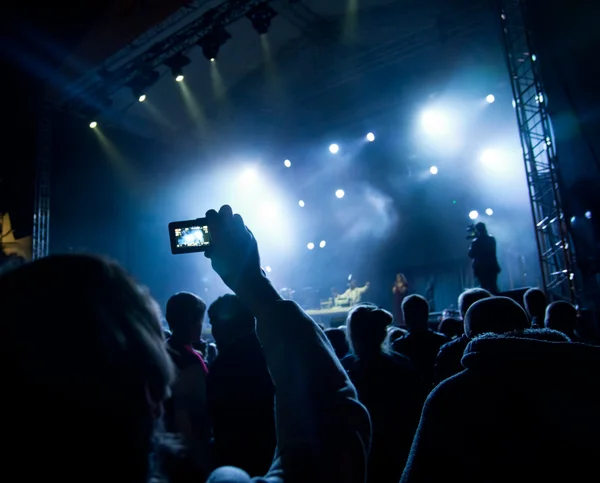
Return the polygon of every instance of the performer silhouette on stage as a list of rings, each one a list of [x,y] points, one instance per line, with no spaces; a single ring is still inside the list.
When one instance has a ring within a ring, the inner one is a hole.
[[[357,287],[356,280],[357,279],[351,278],[348,289],[342,294],[337,298],[337,302],[341,305],[348,305],[352,306],[358,303],[362,300],[362,295],[369,289],[370,283],[368,282],[362,287]]]
[[[473,271],[475,276],[478,280],[481,288],[485,289],[494,294],[498,293],[497,278],[501,270],[496,257],[496,241],[494,237],[489,235],[485,224],[481,222],[474,225],[476,239],[473,240],[469,250],[468,255],[473,261]]]

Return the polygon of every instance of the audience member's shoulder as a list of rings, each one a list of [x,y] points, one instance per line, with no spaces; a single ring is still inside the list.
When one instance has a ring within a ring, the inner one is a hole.
[[[459,349],[464,350],[464,349],[468,343],[467,337],[463,335],[452,339],[446,342],[440,347],[440,351],[444,351],[457,350]]]

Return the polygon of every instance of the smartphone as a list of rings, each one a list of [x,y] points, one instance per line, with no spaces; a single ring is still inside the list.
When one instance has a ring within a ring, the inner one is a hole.
[[[206,251],[211,245],[211,236],[205,218],[192,220],[171,222],[169,225],[169,231],[172,254],[179,254],[201,252]]]

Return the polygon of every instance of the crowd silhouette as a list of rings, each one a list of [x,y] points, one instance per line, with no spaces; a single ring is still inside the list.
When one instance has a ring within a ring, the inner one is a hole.
[[[373,304],[361,303],[350,309],[345,326],[323,330],[295,302],[282,299],[262,271],[257,243],[239,215],[226,206],[206,214],[214,243],[206,253],[215,271],[234,293],[221,296],[209,308],[199,296],[184,292],[171,296],[164,311],[170,331],[161,328],[161,310],[150,294],[114,262],[90,255],[55,255],[10,269],[0,276],[5,341],[0,352],[5,368],[3,408],[6,445],[2,457],[6,475],[19,481],[36,481],[55,476],[63,481],[258,483],[335,482],[353,483],[424,482],[589,481],[595,479],[600,430],[599,349],[579,334],[577,309],[563,300],[548,304],[543,290],[530,289],[521,304],[483,289],[467,289],[458,298],[459,315],[446,323],[443,335],[428,326],[429,305],[419,294],[403,298],[401,308],[404,327],[395,327],[393,314]],[[211,325],[214,344],[200,340],[206,317]]]

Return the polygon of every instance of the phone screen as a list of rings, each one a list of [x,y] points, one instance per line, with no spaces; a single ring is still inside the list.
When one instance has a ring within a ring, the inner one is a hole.
[[[172,254],[200,252],[205,251],[211,246],[211,239],[209,230],[204,219],[197,219],[188,221],[174,222],[169,224]]]

